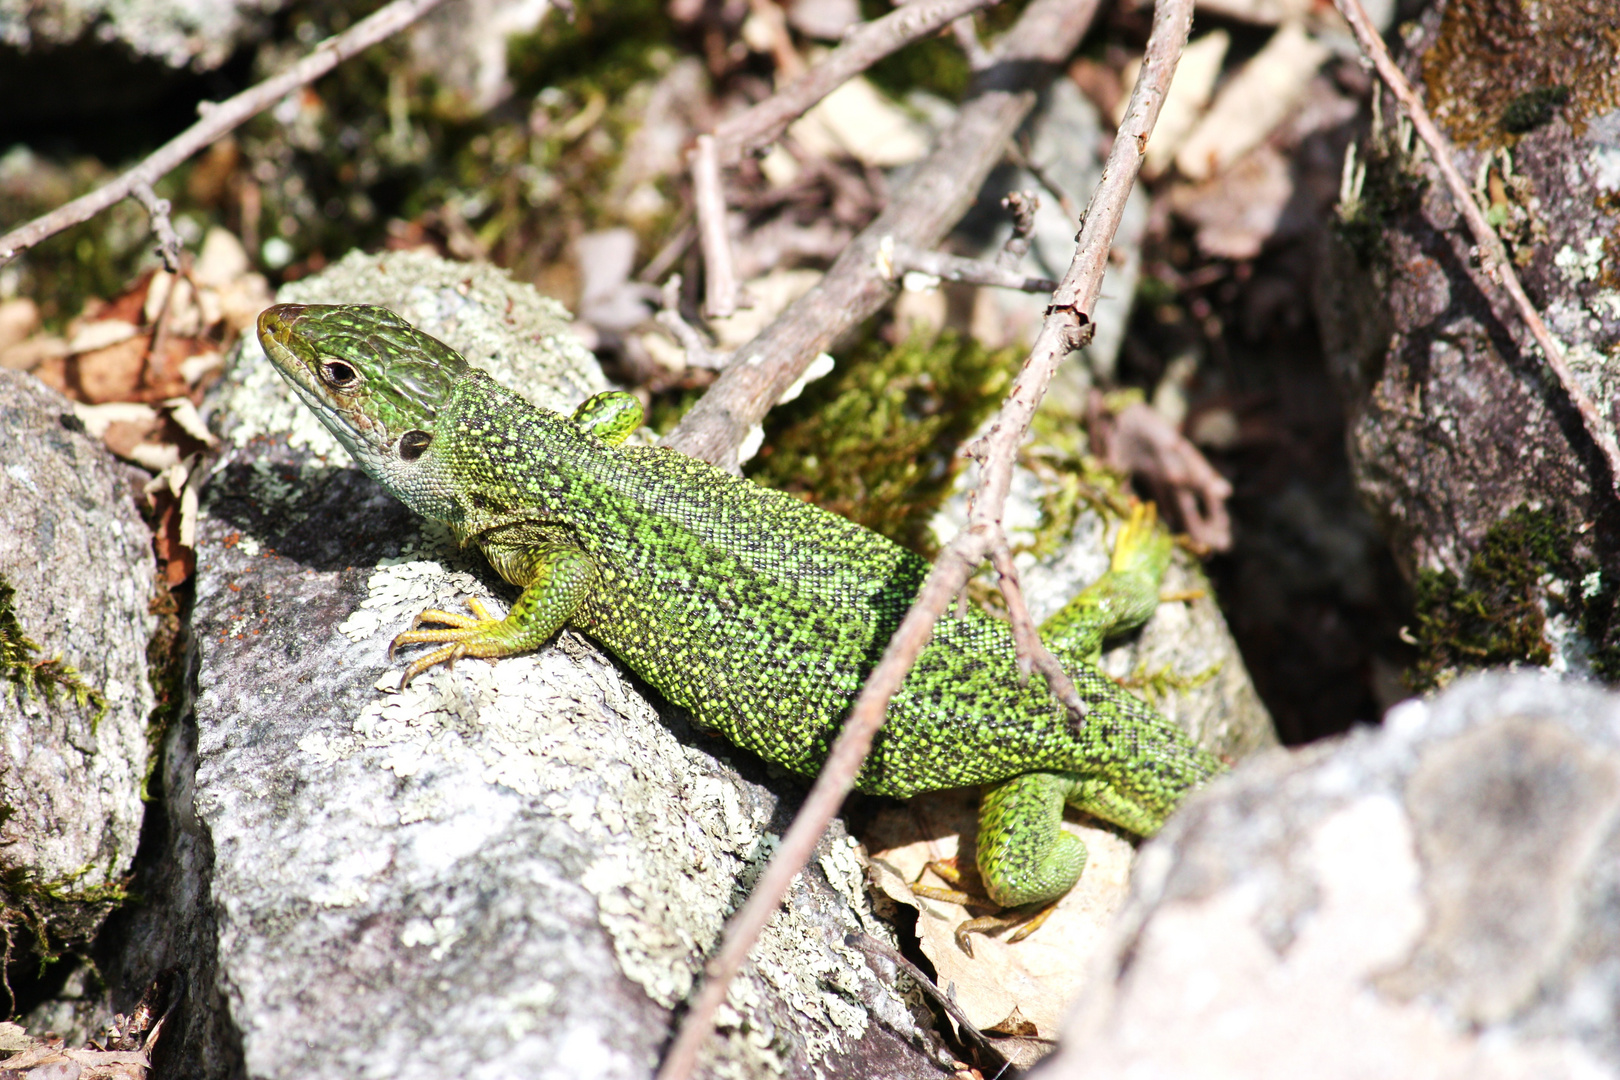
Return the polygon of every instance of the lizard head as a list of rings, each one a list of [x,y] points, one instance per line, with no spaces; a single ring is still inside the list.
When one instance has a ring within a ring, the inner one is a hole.
[[[447,345],[419,331],[392,312],[377,306],[280,304],[263,311],[258,320],[258,338],[272,362],[324,424],[365,469],[389,487],[422,458],[431,445],[438,417],[458,382],[472,370],[465,360]]]

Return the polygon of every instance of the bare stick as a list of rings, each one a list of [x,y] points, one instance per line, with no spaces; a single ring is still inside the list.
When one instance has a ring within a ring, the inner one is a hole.
[[[959,1031],[979,1048],[1005,1061],[1005,1056],[979,1031],[965,1011],[951,998],[944,994],[924,972],[887,943],[863,933],[853,932],[845,935],[844,944],[873,956],[887,961],[903,971],[956,1022]]]
[[[1579,412],[1586,430],[1606,459],[1616,494],[1620,494],[1620,445],[1606,432],[1596,405],[1577,382],[1559,346],[1522,287],[1501,240],[1476,203],[1470,187],[1455,166],[1449,143],[1433,122],[1421,100],[1393,60],[1359,0],[1336,0],[1337,6],[1350,25],[1361,48],[1391,90],[1431,154],[1481,252],[1486,272],[1503,286],[1536,343],[1540,346],[1548,365]]]
[[[879,269],[876,255],[886,237],[924,249],[935,247],[968,209],[1014,132],[1035,103],[1034,84],[1068,56],[1096,11],[1098,0],[1035,0],[997,46],[997,62],[981,74],[978,91],[966,100],[928,158],[915,167],[908,182],[894,193],[884,211],[847,246],[821,281],[738,352],[746,361],[730,365],[663,443],[685,453],[735,470],[737,449],[749,431],[838,337],[876,312],[893,297],[895,286]]]
[[[174,229],[170,217],[171,205],[169,200],[159,198],[149,183],[141,181],[134,185],[131,193],[148,212],[151,227],[159,242],[156,250],[169,274],[179,274],[181,267],[182,241]]]
[[[105,185],[0,237],[0,264],[8,262],[27,249],[65,229],[85,221],[134,193],[139,185],[151,185],[200,150],[286,96],[289,92],[315,80],[349,57],[405,28],[443,0],[395,0],[341,34],[327,39],[291,68],[221,103],[204,103],[198,106],[203,118],[138,164]]]
[[[938,557],[917,598],[871,673],[805,802],[745,904],[729,924],[723,942],[706,967],[707,980],[697,996],[659,1073],[660,1080],[686,1080],[732,979],[850,791],[891,700],[932,634],[933,626],[993,545],[1010,486],[1014,457],[1057,364],[1083,341],[1107,264],[1107,255],[1190,26],[1193,0],[1160,0],[1138,80],[1080,234],[1076,255],[1043,324],[1036,346],[987,434],[974,445],[981,462],[981,484],[970,509],[968,525]],[[1035,0],[1011,34],[1044,15],[1044,0]],[[1065,56],[1085,27],[1082,22],[1073,38],[1062,44]],[[749,366],[737,363],[728,372]]]
[[[950,28],[954,37],[968,60],[971,70],[975,72],[985,69],[993,62],[993,56],[982,44],[971,16],[963,16],[951,21]]]
[[[712,318],[729,316],[737,310],[737,286],[726,221],[727,214],[713,135],[699,135],[691,157],[695,208],[705,273],[704,315]]]
[[[1027,607],[1008,538],[998,520],[990,546],[989,556],[998,575],[999,588],[1008,607],[1008,619],[1014,635],[1018,667],[1023,678],[1027,679],[1032,670],[1038,670],[1044,677],[1051,693],[1068,708],[1078,728],[1088,714],[1088,708],[1080,697],[1072,679],[1041,639]]]
[[[820,63],[765,100],[719,125],[714,132],[718,159],[722,165],[733,165],[747,152],[765,147],[779,138],[790,123],[846,81],[903,46],[932,33],[956,19],[993,4],[999,0],[913,0],[889,14],[862,25]]]
[[[661,291],[661,307],[655,320],[669,332],[684,350],[687,367],[721,370],[730,359],[731,353],[718,353],[711,349],[700,333],[683,319],[679,312],[679,301],[682,279],[679,274],[669,276]]]
[[[891,280],[900,278],[910,271],[949,281],[1049,294],[1057,287],[1057,283],[1049,279],[1027,276],[997,264],[950,254],[935,250],[923,250],[912,245],[898,243],[879,253],[880,267]]]

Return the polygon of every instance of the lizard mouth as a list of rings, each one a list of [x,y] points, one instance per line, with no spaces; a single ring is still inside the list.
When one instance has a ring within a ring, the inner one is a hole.
[[[282,372],[297,383],[307,386],[310,374],[305,360],[294,347],[294,330],[305,309],[304,305],[280,304],[266,309],[259,316],[257,322],[258,338],[266,353]]]

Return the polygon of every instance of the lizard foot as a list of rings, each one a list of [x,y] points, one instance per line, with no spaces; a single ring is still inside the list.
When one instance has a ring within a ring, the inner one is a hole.
[[[1157,528],[1157,509],[1153,502],[1137,502],[1131,507],[1131,511],[1116,537],[1111,558],[1111,571],[1127,574],[1134,570],[1146,570],[1157,578],[1168,563],[1174,544],[1168,532]]]
[[[445,643],[413,661],[403,673],[399,687],[401,691],[417,676],[440,663],[453,667],[456,660],[466,656],[497,657],[510,651],[503,642],[493,639],[490,632],[503,622],[490,613],[480,599],[471,596],[465,602],[472,615],[463,615],[437,609],[426,609],[414,618],[411,630],[401,633],[390,643],[388,654],[390,661],[399,647],[416,644]],[[425,623],[440,624],[444,629],[417,629]]]
[[[955,942],[970,959],[973,955],[970,933],[993,934],[1009,928],[1017,928],[1006,939],[1009,945],[1023,940],[1035,932],[1056,910],[1057,901],[1044,904],[1028,905],[1023,907],[1007,909],[997,914],[977,917],[963,922],[955,930]]]
[[[1057,901],[1004,909],[984,895],[971,893],[959,888],[946,888],[913,882],[910,886],[912,893],[918,897],[973,907],[993,909],[994,913],[966,920],[957,927],[954,937],[957,945],[970,959],[974,956],[970,933],[993,934],[1012,927],[1018,928],[1007,939],[1009,944],[1024,940],[1043,924],[1057,906]],[[942,879],[959,886],[964,883],[964,875],[953,859],[929,861],[923,870],[933,872]]]

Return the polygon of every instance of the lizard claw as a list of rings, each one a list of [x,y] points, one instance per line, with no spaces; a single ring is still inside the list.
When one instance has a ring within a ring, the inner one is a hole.
[[[440,644],[438,648],[414,660],[403,674],[399,689],[403,690],[419,674],[442,662],[453,670],[455,660],[468,655],[500,655],[501,651],[487,651],[476,647],[475,642],[485,637],[502,622],[491,614],[480,599],[472,597],[464,601],[473,615],[463,615],[438,609],[426,609],[414,618],[411,629],[396,636],[389,645],[388,657],[391,662],[400,646],[419,644]],[[440,629],[418,629],[425,623],[440,624]]]

